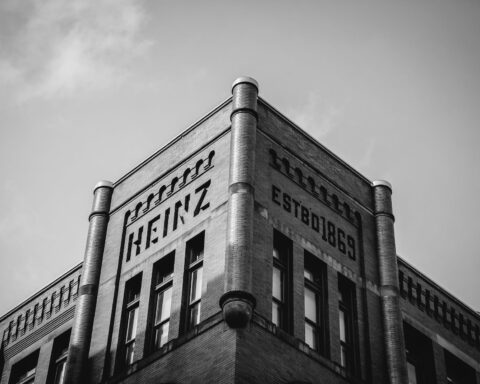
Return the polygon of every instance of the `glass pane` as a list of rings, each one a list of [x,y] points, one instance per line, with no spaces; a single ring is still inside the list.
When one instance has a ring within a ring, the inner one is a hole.
[[[134,339],[136,335],[137,326],[138,318],[138,306],[129,311],[127,315],[128,317],[127,323],[126,340],[127,341]]]
[[[55,373],[54,384],[62,384],[64,383],[65,373],[66,363],[66,359],[61,361],[56,364]]]
[[[128,282],[127,283],[127,303],[130,303],[139,299],[140,298],[141,284],[141,279],[137,277],[135,277]]]
[[[33,383],[34,381],[36,371],[36,367],[33,368],[23,373],[21,373],[18,377],[18,381],[16,382],[23,383]]]
[[[279,252],[277,248],[273,248],[273,258],[278,259],[276,260],[280,260],[280,256]]]
[[[308,323],[305,323],[305,342],[310,348],[315,349],[317,348],[316,337],[316,331],[314,327]]]
[[[203,248],[203,243],[201,243],[197,242],[197,243],[193,245],[190,251],[190,264],[194,263],[194,262],[203,258],[204,249]]]
[[[155,280],[155,284],[158,285],[172,278],[173,276],[173,269],[159,269],[157,272],[156,278]]]
[[[126,346],[126,363],[127,365],[131,365],[133,362],[134,356],[135,342],[132,342]]]
[[[342,367],[346,367],[347,365],[347,351],[345,346],[343,345],[341,345],[341,357],[340,355],[341,360],[340,363]]]
[[[280,327],[281,315],[281,309],[280,305],[275,302],[272,302],[272,323],[276,325],[278,327]]]
[[[416,373],[416,367],[411,363],[407,361],[408,380],[408,383],[411,384],[417,384]]]
[[[155,348],[158,349],[164,345],[168,340],[169,327],[169,323],[167,320],[167,322],[163,324],[155,330]]]
[[[344,303],[346,305],[348,305],[347,301],[346,303],[347,298],[346,296],[345,287],[341,285],[339,285],[339,292],[338,290],[339,298],[339,302]]]
[[[344,342],[346,342],[346,331],[345,316],[345,312],[341,309],[340,308],[339,315],[339,324],[340,340]]]
[[[190,297],[190,303],[191,303],[201,298],[202,276],[203,278],[203,268],[201,267],[191,272],[191,276]]]
[[[201,302],[199,302],[196,304],[191,306],[190,309],[189,329],[193,328],[195,326],[200,323],[200,316]]]
[[[305,279],[310,280],[308,281],[314,282],[314,274],[310,271],[306,269],[304,269],[304,275]]]
[[[278,300],[282,301],[283,300],[282,289],[282,271],[276,267],[273,267],[272,286],[272,296]]]
[[[170,317],[171,303],[171,298],[172,288],[171,286],[165,290],[161,292],[157,293],[156,305],[155,320],[155,325],[163,321]]]
[[[305,287],[305,317],[314,322],[315,323],[317,323],[317,312],[316,297],[315,293],[311,290],[309,288]]]

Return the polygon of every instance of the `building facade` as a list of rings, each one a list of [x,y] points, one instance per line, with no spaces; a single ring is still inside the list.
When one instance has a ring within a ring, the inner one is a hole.
[[[233,96],[115,183],[101,182],[95,188],[84,261],[1,318],[1,384],[36,383],[394,383],[480,384],[480,316],[396,255],[391,185],[384,181],[371,182],[321,145],[258,96],[258,84],[251,78],[238,78],[231,87]]]

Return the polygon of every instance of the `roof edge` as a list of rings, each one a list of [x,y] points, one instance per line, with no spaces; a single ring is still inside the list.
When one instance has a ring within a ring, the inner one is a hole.
[[[476,318],[476,319],[480,321],[480,312],[474,309],[456,297],[444,288],[420,271],[415,267],[397,254],[397,258],[401,264],[402,263],[408,268],[412,270],[434,287],[436,289],[442,292],[446,296],[464,309],[472,313]]]
[[[270,104],[264,99],[259,96],[258,99],[259,101],[271,110],[278,116],[289,124],[294,128],[301,134],[310,141],[323,150],[341,164],[351,171],[365,182],[371,187],[373,185],[371,180],[366,177],[343,160],[326,147],[300,127]]]
[[[66,272],[52,282],[40,289],[40,290],[29,297],[0,317],[0,322],[4,321],[4,320],[17,311],[26,304],[31,301],[40,296],[48,290],[57,284],[66,277],[79,269],[83,266],[83,261],[71,268]]]
[[[232,95],[224,101],[209,112],[197,121],[184,130],[151,155],[118,179],[118,180],[113,183],[113,188],[114,188],[123,182],[136,172],[155,158],[160,154],[170,147],[188,133],[194,129],[224,107],[229,104],[232,100]]]

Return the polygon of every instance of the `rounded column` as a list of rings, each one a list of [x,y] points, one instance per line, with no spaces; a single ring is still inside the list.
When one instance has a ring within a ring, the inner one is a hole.
[[[240,77],[232,85],[231,141],[228,216],[226,260],[226,293],[220,298],[220,303],[226,323],[233,328],[241,328],[246,326],[251,319],[256,300],[251,293],[253,232],[254,190],[255,155],[255,145],[256,139],[258,84],[254,79],[247,77]]]
[[[399,289],[397,259],[396,254],[394,230],[394,217],[392,209],[392,202],[391,198],[392,190],[390,183],[383,181],[374,181],[373,184],[377,245],[377,252],[379,261],[380,283],[380,291],[383,314],[384,335],[389,383],[394,384],[407,384],[408,380],[405,349],[403,330],[402,318],[399,299]]]
[[[91,213],[89,217],[89,227],[85,252],[78,298],[76,303],[74,323],[71,334],[69,350],[67,362],[65,383],[70,384],[79,384],[85,382],[84,375],[87,363],[91,337],[101,268],[107,227],[108,223],[110,206],[113,189],[113,184],[108,181],[101,181],[95,186],[93,204]]]

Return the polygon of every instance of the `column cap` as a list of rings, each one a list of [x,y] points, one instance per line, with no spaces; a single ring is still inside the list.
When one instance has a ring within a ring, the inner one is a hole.
[[[376,180],[372,182],[373,187],[380,186],[384,186],[388,188],[392,191],[392,185],[388,181],[382,180]]]
[[[101,180],[96,184],[94,188],[94,192],[99,188],[106,187],[104,188],[109,188],[113,189],[113,183],[109,181],[105,180]]]
[[[241,76],[243,77],[239,77],[233,82],[232,87],[232,93],[233,91],[234,87],[242,83],[248,83],[253,85],[257,88],[257,92],[259,90],[259,86],[257,81],[254,79],[250,77],[246,76]]]

